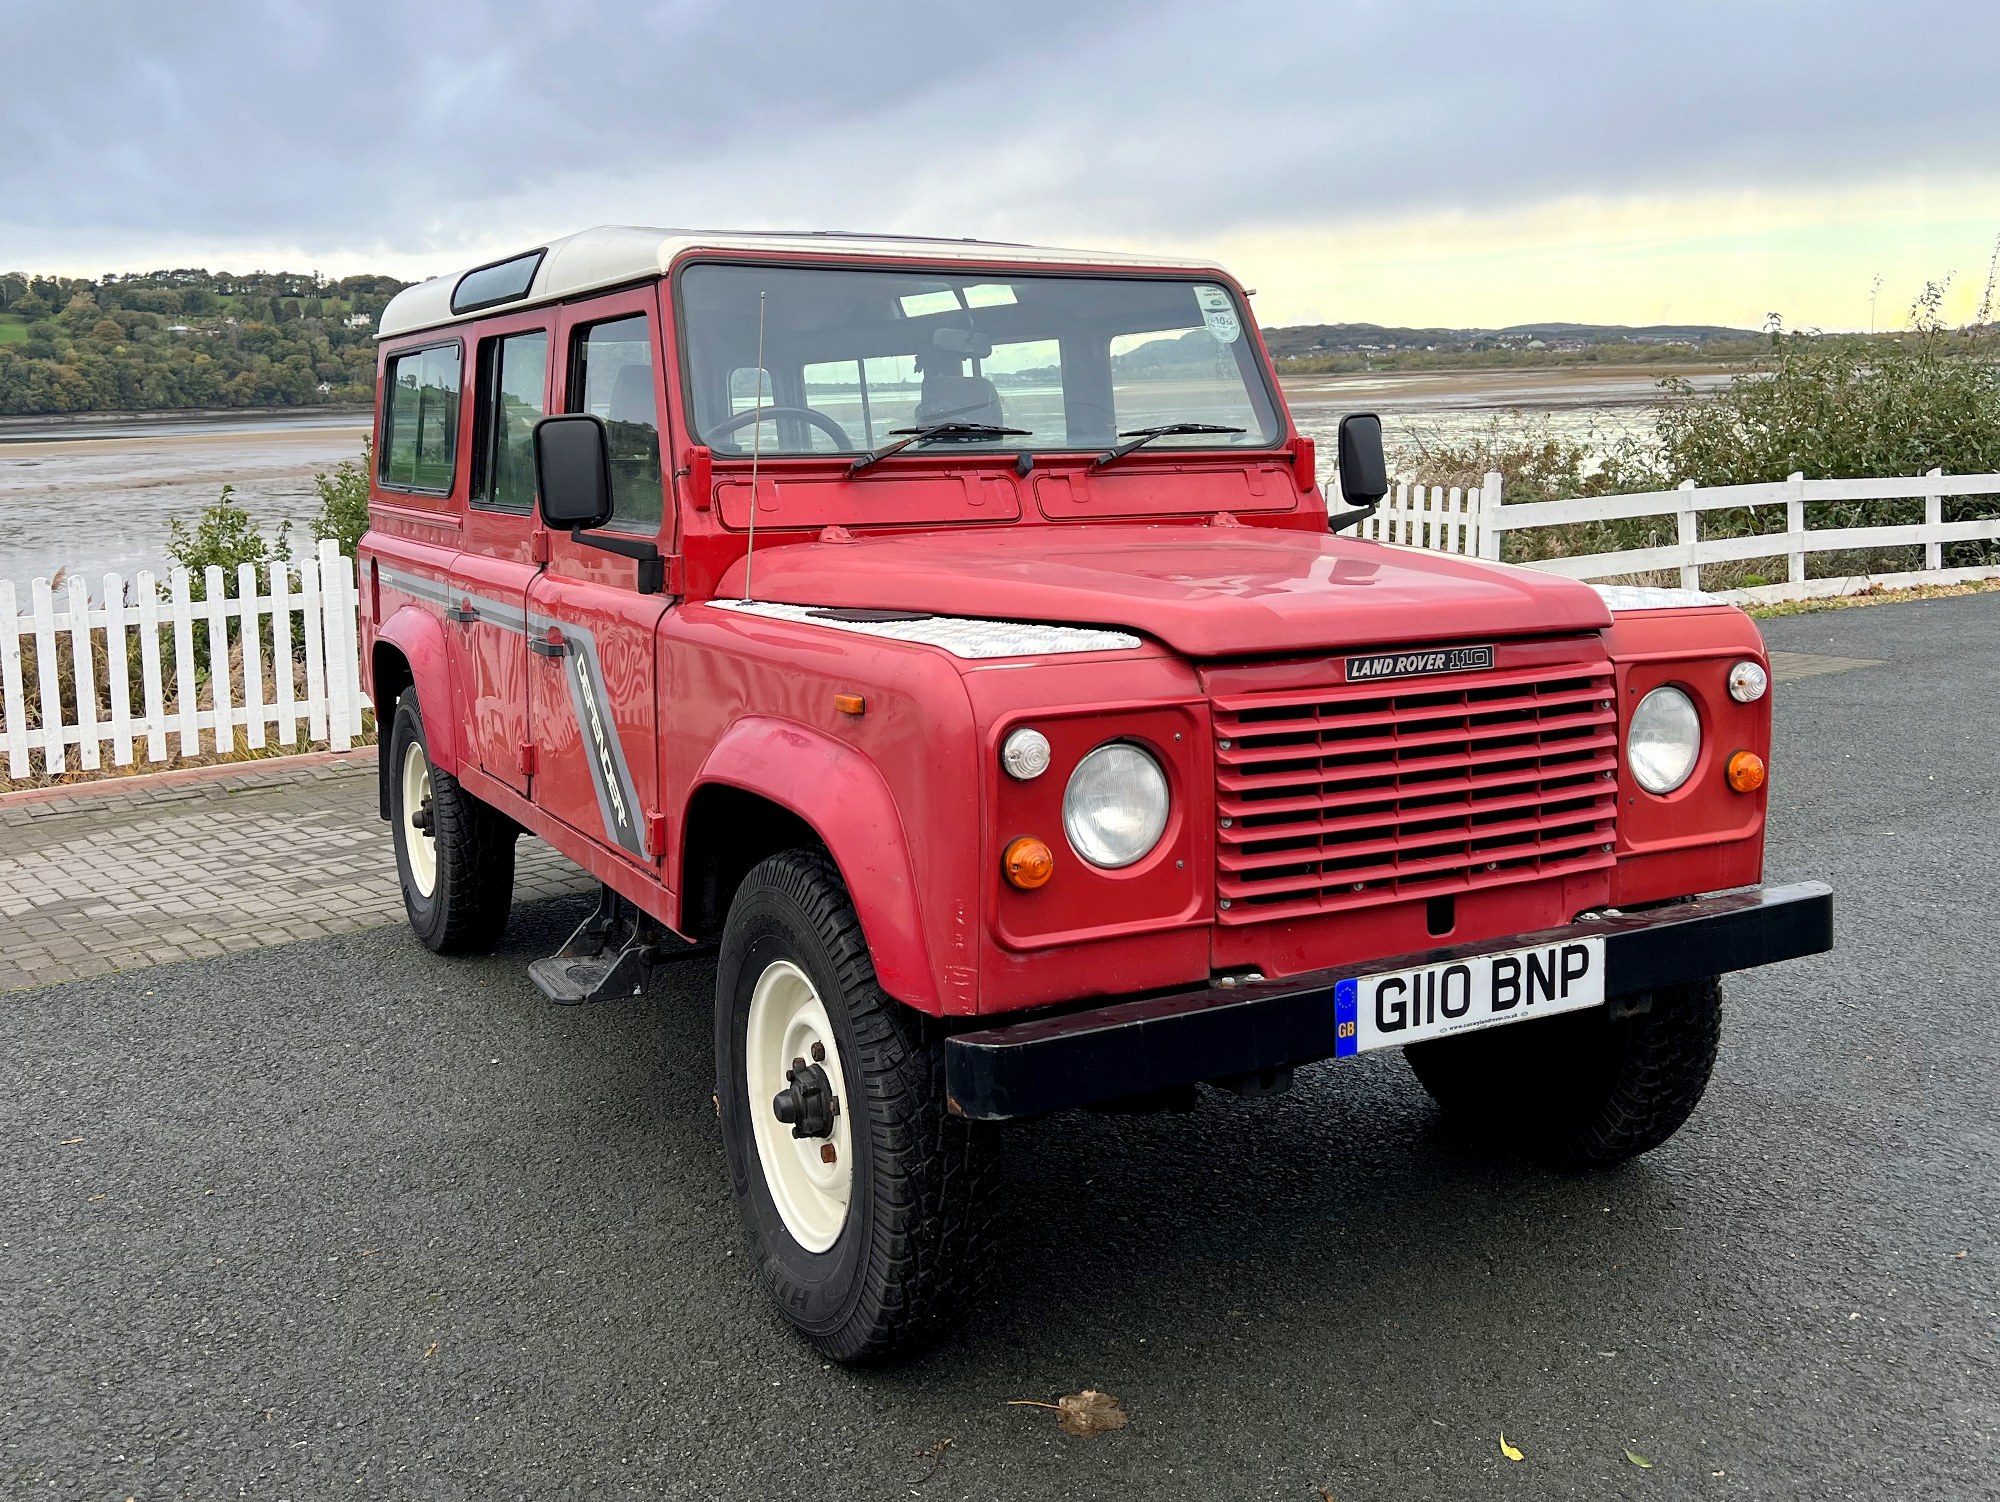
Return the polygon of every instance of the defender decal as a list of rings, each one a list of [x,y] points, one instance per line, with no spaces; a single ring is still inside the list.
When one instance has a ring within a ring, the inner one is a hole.
[[[637,792],[609,708],[610,700],[594,638],[587,628],[538,616],[532,619],[531,644],[539,638],[553,644],[560,641],[565,659],[564,670],[577,720],[584,738],[586,758],[607,838],[642,860],[651,860],[643,827],[637,823]]]
[[[1346,658],[1345,681],[1352,683],[1490,669],[1493,665],[1493,647],[1489,644],[1393,653],[1380,653]]]
[[[654,859],[636,813],[638,802],[636,788],[609,710],[610,697],[606,688],[594,638],[586,628],[541,617],[531,621],[521,607],[399,569],[381,566],[382,579],[394,589],[452,612],[469,605],[480,623],[526,636],[529,648],[539,656],[566,658],[564,673],[586,749],[586,757],[607,839],[643,860]]]

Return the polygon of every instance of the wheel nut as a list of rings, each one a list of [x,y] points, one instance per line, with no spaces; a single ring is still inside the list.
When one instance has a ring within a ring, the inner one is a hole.
[[[820,1157],[823,1164],[831,1165],[837,1162],[837,1151],[834,1143],[829,1142],[821,1144]]]
[[[815,1042],[810,1047],[811,1058],[815,1062],[823,1062],[826,1056],[826,1051],[823,1043]]]

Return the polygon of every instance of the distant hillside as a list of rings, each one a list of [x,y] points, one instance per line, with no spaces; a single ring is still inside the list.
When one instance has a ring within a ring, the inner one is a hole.
[[[307,273],[235,273],[178,269],[92,280],[0,272],[0,416],[232,407],[257,408],[371,401],[375,369],[374,326],[382,309],[404,283],[385,276],[358,276],[334,280]]]
[[[1752,330],[1703,325],[1610,326],[1564,322],[1542,322],[1494,329],[1389,327],[1363,323],[1323,324],[1263,329],[1265,339],[1275,358],[1286,359],[1327,355],[1404,352],[1463,353],[1536,350],[1575,354],[1591,348],[1644,346],[1654,349],[1681,348],[1759,340],[1762,336]]]

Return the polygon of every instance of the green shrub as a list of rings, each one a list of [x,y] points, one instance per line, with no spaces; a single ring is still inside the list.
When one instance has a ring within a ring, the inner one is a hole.
[[[181,518],[172,518],[166,551],[175,564],[188,569],[191,599],[206,599],[205,569],[213,565],[222,568],[226,595],[233,597],[238,566],[246,561],[257,567],[261,578],[268,563],[291,560],[290,522],[281,523],[273,540],[266,538],[246,509],[233,500],[234,487],[225,483],[218,500],[204,510],[191,528]]]
[[[372,460],[372,442],[365,442],[360,460],[343,461],[333,471],[316,474],[313,481],[320,500],[320,512],[310,525],[316,541],[335,540],[343,554],[351,558],[356,555],[360,538],[368,524],[368,481]]]

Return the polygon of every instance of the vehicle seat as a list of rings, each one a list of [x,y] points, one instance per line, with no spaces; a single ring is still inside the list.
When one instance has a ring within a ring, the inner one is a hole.
[[[914,417],[915,425],[922,426],[942,422],[963,422],[1005,426],[1005,419],[1001,399],[995,385],[984,377],[953,372],[926,371]]]
[[[664,506],[658,431],[658,416],[650,364],[631,364],[618,370],[605,416],[614,500],[619,517],[636,522],[657,522]]]

